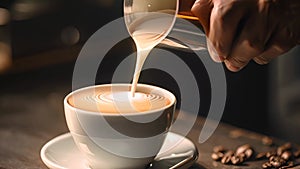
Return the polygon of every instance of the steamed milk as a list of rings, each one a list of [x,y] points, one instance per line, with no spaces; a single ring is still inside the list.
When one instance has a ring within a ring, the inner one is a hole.
[[[167,36],[171,29],[174,22],[174,16],[175,10],[165,10],[158,12],[153,12],[137,13],[132,15],[131,17],[136,19],[128,26],[128,30],[132,37],[136,45],[137,49],[137,57],[135,71],[131,91],[132,96],[134,96],[136,88],[142,67],[145,61],[151,50]]]
[[[88,111],[106,113],[129,113],[142,112],[159,109],[164,107],[170,104],[170,100],[162,95],[157,94],[152,94],[151,91],[141,91],[137,90],[133,98],[130,92],[130,87],[124,86],[111,87],[111,86],[104,87],[100,87],[85,89],[75,93],[68,99],[68,103],[73,107]]]
[[[128,25],[128,30],[135,42],[137,49],[137,57],[135,70],[132,87],[113,87],[99,88],[83,90],[72,95],[68,100],[69,104],[76,108],[94,112],[111,113],[126,113],[143,112],[162,108],[171,103],[167,98],[161,95],[151,93],[151,91],[141,91],[137,90],[137,85],[141,70],[145,60],[152,49],[167,36],[174,22],[174,10],[163,10],[165,11],[155,12],[138,13],[133,15],[135,18],[133,22]]]

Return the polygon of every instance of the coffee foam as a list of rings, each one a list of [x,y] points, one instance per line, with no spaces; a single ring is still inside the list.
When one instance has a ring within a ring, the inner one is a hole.
[[[156,93],[154,94],[149,91],[141,91],[137,90],[133,98],[131,94],[129,87],[103,87],[101,88],[92,88],[80,91],[75,93],[68,98],[68,101],[71,106],[81,109],[94,112],[109,113],[131,113],[142,112],[159,109],[164,107],[169,104],[170,104],[170,100],[162,95]]]

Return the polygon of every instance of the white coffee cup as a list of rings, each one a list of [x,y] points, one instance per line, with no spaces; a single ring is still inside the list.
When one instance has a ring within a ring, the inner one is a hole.
[[[152,162],[159,151],[165,139],[167,133],[171,125],[175,108],[176,100],[175,96],[170,92],[164,89],[154,86],[143,84],[138,84],[136,91],[155,95],[166,98],[169,102],[165,105],[159,108],[142,112],[112,113],[88,110],[74,106],[69,103],[69,98],[86,91],[90,90],[96,93],[98,89],[111,87],[112,91],[126,88],[130,89],[131,84],[107,84],[105,85],[101,85],[86,87],[72,92],[64,98],[64,104],[65,114],[68,127],[77,146],[80,151],[85,157],[89,166],[93,169],[142,169],[146,167]],[[117,110],[122,112],[122,107],[118,106]],[[91,100],[96,102],[98,102],[92,99]]]

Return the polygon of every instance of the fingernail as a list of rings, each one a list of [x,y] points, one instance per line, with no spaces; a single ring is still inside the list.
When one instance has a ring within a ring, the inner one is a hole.
[[[231,65],[228,65],[230,66],[228,68],[232,71],[236,72],[240,70],[242,68]]]
[[[226,65],[226,66],[230,71],[237,72],[242,69],[240,68],[242,67],[238,67],[231,64],[228,60],[224,60],[224,61]]]

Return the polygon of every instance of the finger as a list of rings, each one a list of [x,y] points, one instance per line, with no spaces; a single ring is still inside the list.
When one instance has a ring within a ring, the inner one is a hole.
[[[267,64],[273,59],[287,52],[291,49],[292,49],[292,45],[291,47],[284,50],[280,47],[276,45],[273,45],[260,55],[252,59],[255,61],[255,62],[261,65],[263,65]]]
[[[230,55],[231,56],[227,58],[225,63],[228,69],[234,72],[236,72],[240,70],[246,66],[250,60],[262,54],[264,49],[263,50],[263,46],[257,45],[247,38],[241,38],[243,39],[239,39],[238,41],[235,45]]]
[[[210,31],[210,26],[211,14],[213,7],[213,2],[212,2],[209,0],[197,0],[194,4],[192,8],[192,11],[194,15],[198,17],[200,22],[203,27],[206,34],[208,35]],[[219,56],[213,45],[209,39],[207,37],[207,47],[210,55],[212,59],[216,62],[220,62],[224,60],[223,58],[219,58]]]
[[[210,30],[210,22],[211,12],[213,8],[213,3],[209,0],[197,0],[194,4],[192,8],[192,13],[199,18],[199,20],[207,36],[209,34]],[[220,62],[224,60],[223,58],[220,58],[218,54],[210,40],[207,37],[207,45],[208,51],[212,59],[216,62]]]
[[[243,68],[241,67],[237,67],[235,62],[239,63],[241,62],[245,65],[249,63],[247,62],[236,60],[235,59],[237,58],[234,58],[229,60],[228,59],[224,60],[225,66],[226,64],[227,69],[233,72],[237,72],[241,70]]]
[[[241,55],[243,56],[238,56],[230,57],[224,61],[226,66],[229,70],[233,72],[237,72],[239,71],[246,66],[251,59],[251,58]],[[245,45],[241,45],[240,48],[243,49],[247,48],[247,46]]]
[[[248,17],[243,18],[244,22],[240,22],[239,25],[240,30],[240,34],[232,46],[231,52],[226,65],[231,68],[232,71],[237,71],[241,69],[247,65],[250,60],[260,55],[265,51],[265,47],[269,40],[274,28],[268,24],[268,13],[262,12],[258,12],[258,8],[254,4],[252,10],[250,5],[251,12]]]
[[[258,56],[253,59],[256,63],[261,64],[261,65],[269,63],[271,60],[287,52],[295,46],[296,42],[289,39],[290,35],[289,29],[288,28],[284,28],[280,30],[282,31],[276,32],[275,32],[273,37],[270,40],[268,46],[269,46],[268,49]]]
[[[212,58],[226,58],[228,57],[237,32],[238,26],[240,22],[246,11],[244,10],[243,3],[240,3],[240,1],[216,1],[216,2],[212,11],[211,16],[210,31],[208,37],[210,41],[209,43],[210,45],[211,43],[214,48],[213,50],[215,51],[214,55],[219,55]]]
[[[261,65],[267,64],[268,63],[274,58],[280,55],[281,54],[283,53],[279,51],[277,47],[273,46],[272,46],[260,55],[252,59],[255,61],[255,62]]]
[[[243,38],[238,41],[234,47],[232,53],[231,52],[230,57],[227,58],[225,63],[228,69],[234,72],[236,72],[240,70],[247,65],[249,61],[260,54],[261,54],[262,50],[254,45],[253,44],[249,39],[245,38],[245,39]]]
[[[209,38],[205,39],[207,40],[207,47],[209,54],[213,61],[218,62],[219,62],[219,63],[224,61],[225,59],[224,57],[219,55],[216,49]]]
[[[196,0],[191,10],[192,14],[199,18],[199,21],[203,28],[206,34],[208,35],[209,31],[210,19],[211,11],[213,7],[213,2],[212,4],[211,0]]]

